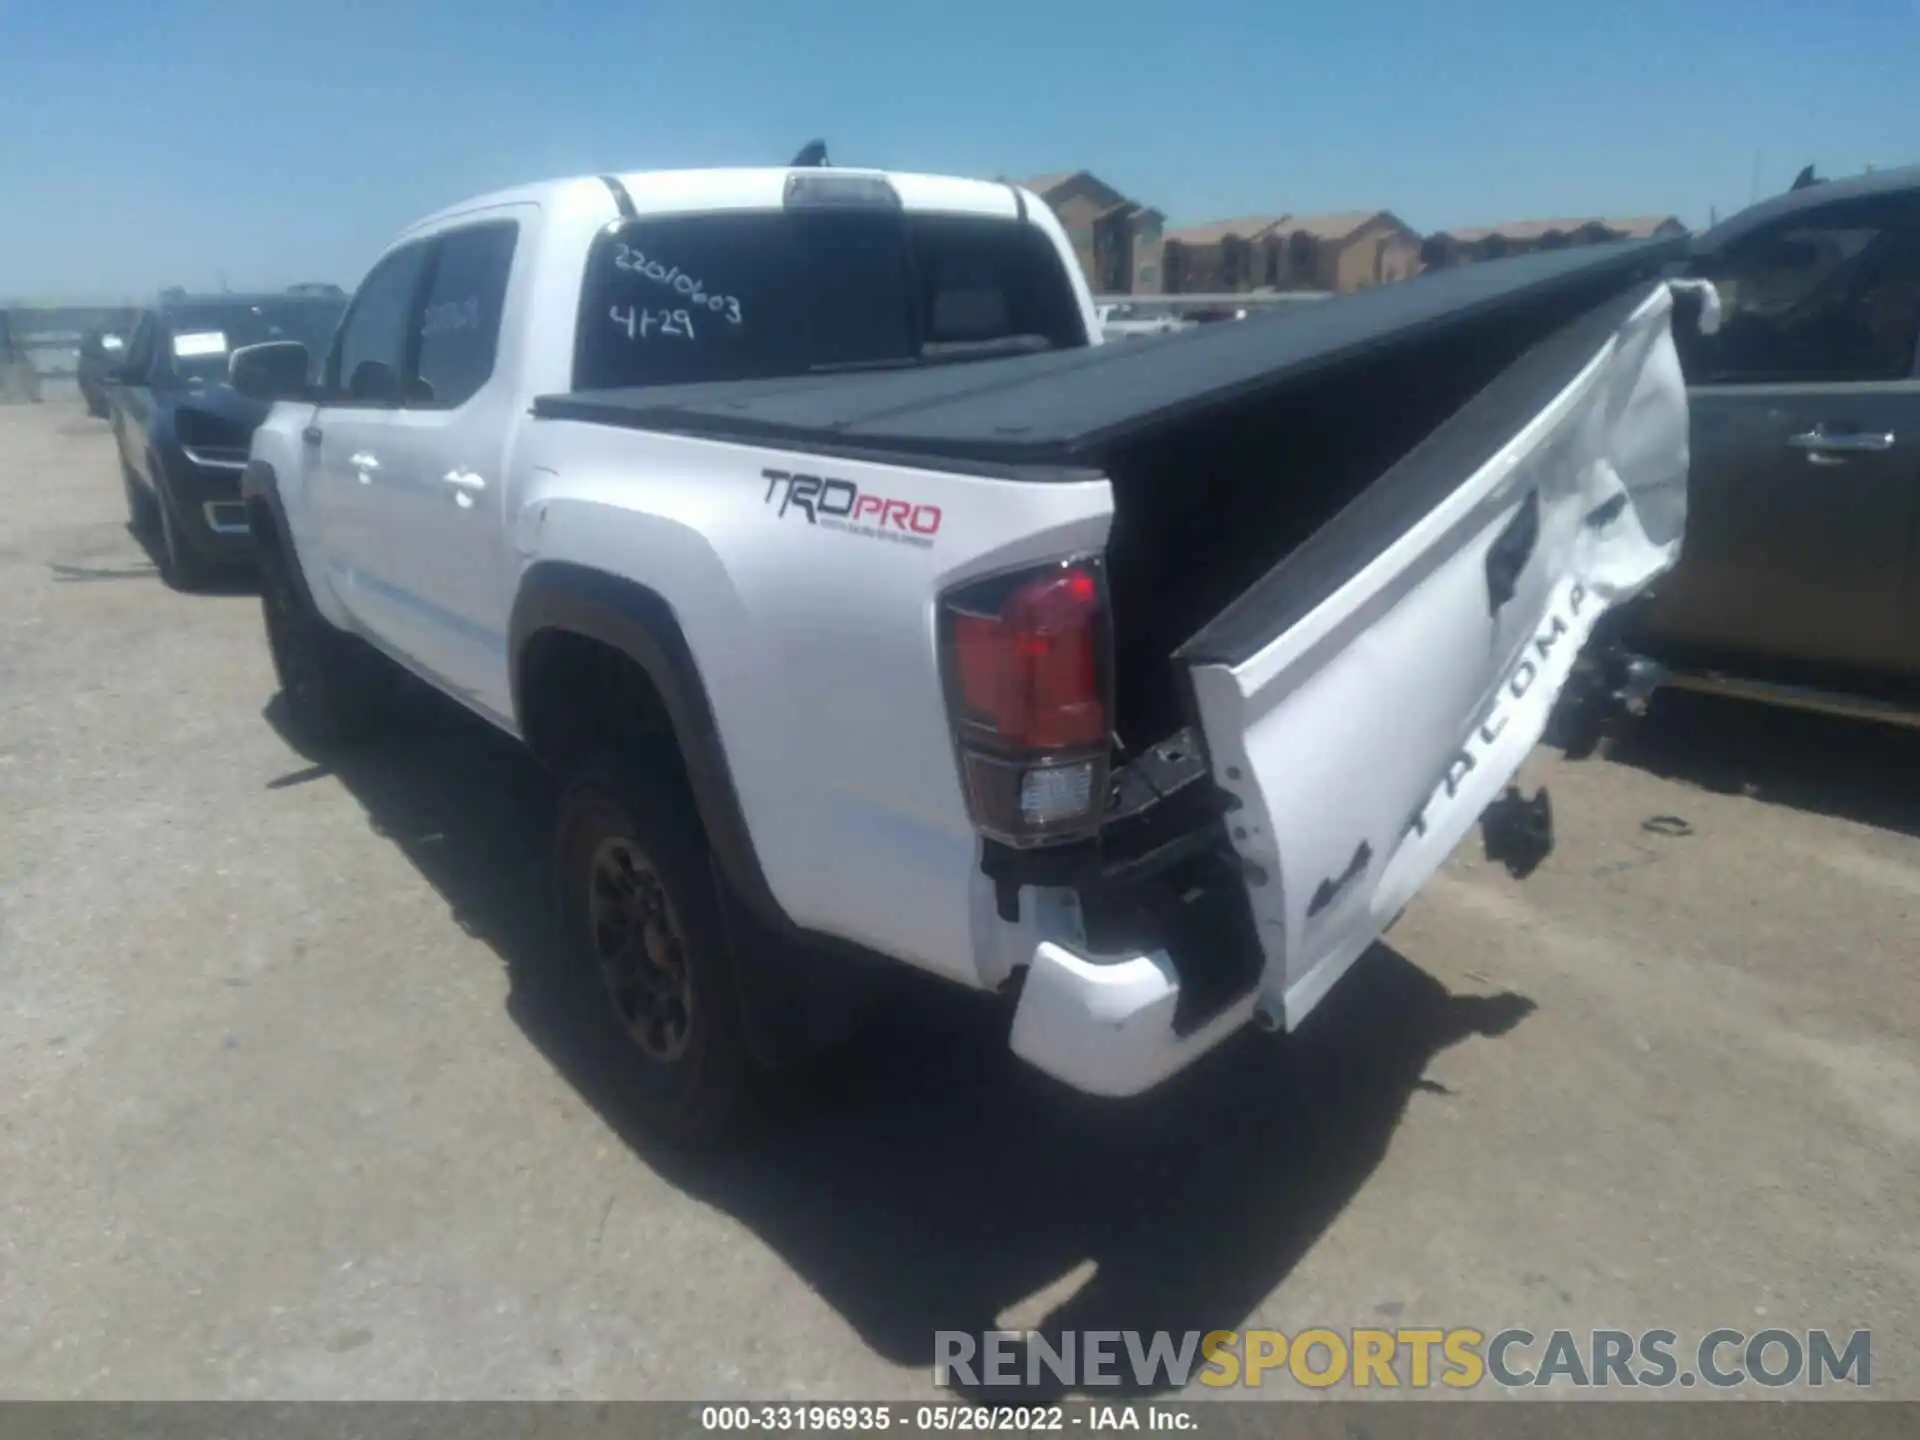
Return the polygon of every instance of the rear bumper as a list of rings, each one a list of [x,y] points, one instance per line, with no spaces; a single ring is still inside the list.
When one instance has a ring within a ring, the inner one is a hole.
[[[1021,1058],[1079,1091],[1116,1098],[1143,1093],[1188,1066],[1255,1017],[1263,957],[1248,905],[1242,871],[1232,854],[1201,750],[1191,732],[1184,731],[1137,755],[1113,776],[1114,800],[1098,847],[990,854],[982,870],[1000,886],[1000,918],[1020,924],[1026,977],[1012,1024],[1011,1047]]]
[[[1175,1020],[1182,984],[1166,951],[1088,959],[1051,940],[1036,949],[1014,1017],[1010,1043],[1014,1054],[1077,1090],[1098,1096],[1123,1097],[1141,1094],[1176,1074],[1243,1027],[1253,1015],[1255,999],[1251,992],[1190,1032],[1180,1033]]]

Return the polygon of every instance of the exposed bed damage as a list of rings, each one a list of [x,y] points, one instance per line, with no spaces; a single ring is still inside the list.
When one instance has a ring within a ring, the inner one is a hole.
[[[1392,919],[1504,788],[1538,740],[1581,647],[1602,613],[1636,593],[1677,559],[1684,520],[1688,429],[1685,391],[1668,326],[1670,295],[1658,287],[1640,301],[1544,409],[1390,550],[1268,646],[1234,663],[1211,657],[1191,671],[1217,783],[1238,802],[1228,828],[1238,854],[1266,877],[1248,884],[1268,961],[1259,997],[1292,1027]],[[1469,424],[1497,385],[1451,422]]]
[[[1380,480],[1389,489],[1429,464],[1457,465],[1457,438],[1518,401],[1531,404],[1543,379],[1584,352],[1526,424],[1486,454],[1422,520],[1303,615],[1268,637],[1199,635],[1182,648],[1211,777],[1258,940],[1257,974],[1222,960],[1234,951],[1230,924],[1211,931],[1212,954],[1181,953],[1177,932],[1146,953],[1097,960],[1062,943],[1038,947],[1013,1035],[1016,1050],[1070,1078],[1114,1074],[1116,1050],[1132,1061],[1121,1088],[1143,1087],[1251,1017],[1272,1028],[1293,1028],[1392,921],[1482,815],[1498,802],[1536,742],[1596,622],[1675,562],[1685,522],[1686,397],[1669,329],[1670,293],[1656,284],[1615,302],[1549,342],[1545,375],[1511,370]],[[1210,980],[1215,1004],[1195,1011],[1195,979]]]

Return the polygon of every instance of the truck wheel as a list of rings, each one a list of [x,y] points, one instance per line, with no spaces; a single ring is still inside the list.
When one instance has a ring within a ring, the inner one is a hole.
[[[358,638],[334,628],[317,610],[303,580],[277,542],[260,543],[258,569],[267,642],[291,726],[308,742],[326,746],[366,739],[391,726],[399,678],[393,664]]]
[[[162,580],[174,590],[190,593],[204,588],[212,578],[213,568],[186,540],[173,502],[166,493],[165,481],[157,484],[155,500],[159,529],[159,567]]]
[[[736,1135],[750,1114],[758,1071],[747,1051],[740,1014],[735,964],[720,914],[718,890],[705,837],[682,778],[671,770],[648,772],[603,758],[578,771],[560,801],[554,852],[556,896],[568,948],[592,974],[635,1058],[634,1079],[648,1120],[665,1138],[687,1145],[716,1145]]]

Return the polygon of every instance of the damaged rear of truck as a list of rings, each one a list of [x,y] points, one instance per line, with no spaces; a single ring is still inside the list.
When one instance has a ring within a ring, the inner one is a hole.
[[[1564,252],[1467,269],[1144,346],[1097,346],[981,363],[541,398],[535,415],[576,427],[638,429],[668,443],[751,450],[760,508],[826,572],[736,588],[744,611],[780,609],[784,654],[755,661],[764,682],[787,677],[786,752],[816,775],[754,805],[755,751],[780,746],[769,727],[713,710],[754,848],[784,916],[979,985],[1019,984],[1010,1042],[1018,1054],[1081,1089],[1114,1095],[1144,1091],[1247,1022],[1294,1029],[1486,813],[1520,836],[1514,869],[1526,870],[1549,841],[1544,796],[1529,807],[1510,789],[1597,622],[1677,559],[1686,513],[1688,407],[1672,338],[1671,243]],[[924,834],[947,805],[964,820],[968,874],[981,902],[943,934]],[[918,920],[845,924],[857,888],[814,851],[784,854],[776,817],[812,813],[818,839],[865,873]],[[844,817],[924,761],[938,768],[886,823]],[[938,762],[901,735],[935,718]],[[733,667],[694,644],[712,689]],[[841,924],[808,900],[834,890]]]

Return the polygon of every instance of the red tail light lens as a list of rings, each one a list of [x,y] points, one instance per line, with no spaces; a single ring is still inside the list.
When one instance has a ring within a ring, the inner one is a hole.
[[[1049,566],[971,586],[947,597],[943,605],[943,634],[950,703],[969,802],[976,823],[990,836],[1019,846],[1073,837],[1096,825],[1104,796],[1110,723],[1110,631],[1103,584],[1096,560]]]
[[[1005,599],[997,615],[955,613],[953,639],[960,701],[968,717],[989,726],[1000,739],[1015,747],[1041,750],[1101,743],[1109,733],[1098,655],[1105,626],[1097,581],[1087,570],[1076,568],[1026,583]]]

